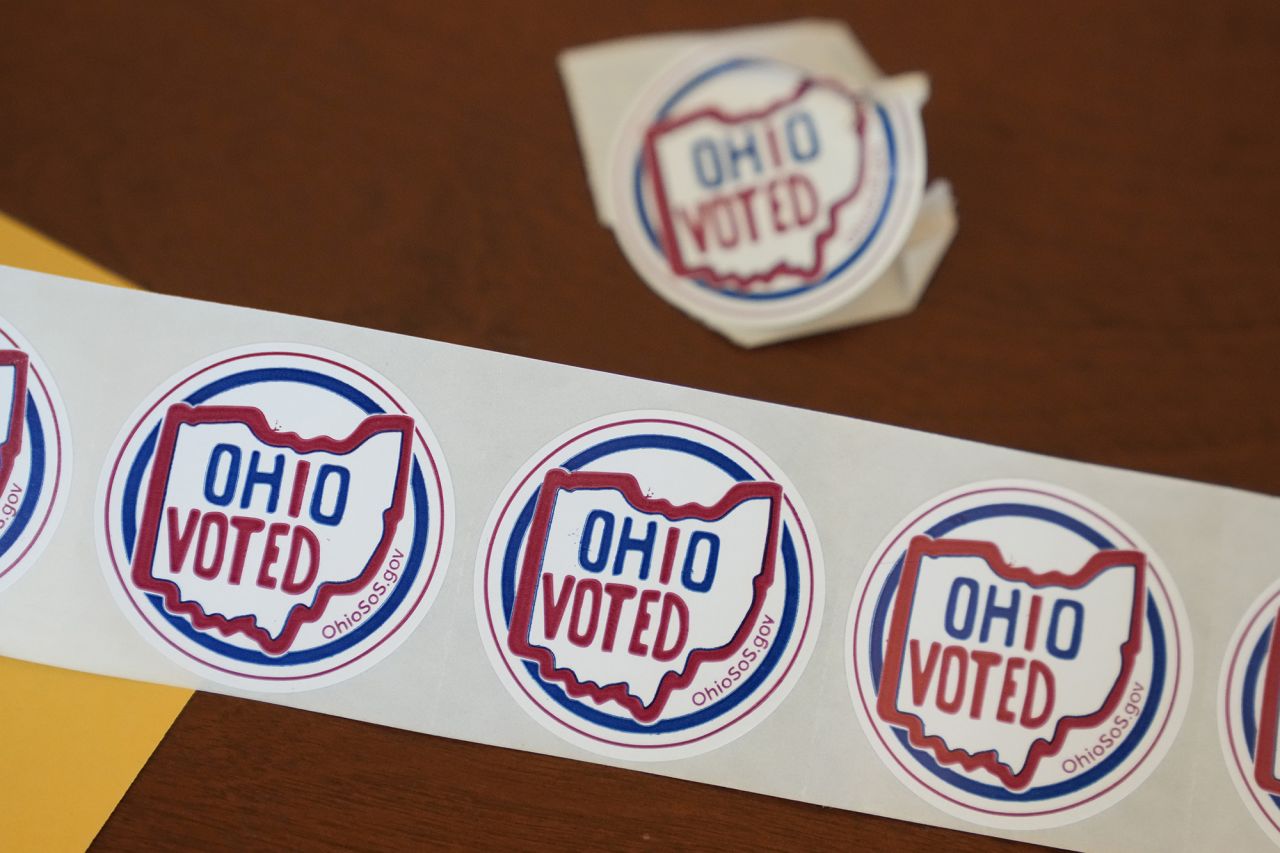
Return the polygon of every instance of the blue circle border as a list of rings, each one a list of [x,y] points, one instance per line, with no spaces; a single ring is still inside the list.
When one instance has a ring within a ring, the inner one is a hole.
[[[1109,774],[1135,750],[1152,724],[1159,709],[1164,689],[1168,663],[1164,627],[1153,596],[1148,592],[1146,618],[1152,635],[1153,673],[1148,701],[1126,737],[1106,758],[1085,772],[1058,783],[1015,792],[1000,786],[978,782],[941,765],[927,752],[911,746],[906,732],[897,727],[891,727],[903,748],[926,770],[943,782],[971,794],[1002,802],[1037,802],[1068,795],[1097,782]],[[926,535],[937,539],[963,525],[986,518],[1011,516],[1032,518],[1056,524],[1083,538],[1099,550],[1115,549],[1115,545],[1103,535],[1077,519],[1051,509],[1028,504],[998,503],[965,510],[943,519],[926,531]],[[891,602],[899,585],[903,559],[900,555],[887,577],[875,606],[868,651],[870,658],[873,689],[878,693],[883,662],[883,640]]]
[[[227,643],[194,628],[188,620],[167,612],[160,596],[148,593],[146,598],[165,622],[188,640],[222,657],[246,664],[277,667],[303,665],[333,657],[364,641],[381,627],[398,609],[408,594],[421,567],[428,536],[429,502],[424,473],[415,458],[410,487],[414,502],[416,523],[412,542],[396,587],[377,612],[357,628],[324,645],[274,656]],[[214,381],[188,395],[182,401],[192,405],[199,405],[224,392],[248,385],[275,382],[291,382],[311,385],[335,393],[357,406],[368,416],[386,412],[364,393],[342,381],[322,373],[296,368],[260,368],[238,372]],[[122,496],[121,521],[126,557],[131,560],[137,532],[137,498],[154,452],[159,430],[157,424],[142,444],[130,466]]]
[[[1267,628],[1263,631],[1250,654],[1242,681],[1241,726],[1250,760],[1256,759],[1257,722],[1254,713],[1257,688],[1267,656],[1272,633],[1276,624],[1274,618]],[[1260,795],[1269,798],[1273,805],[1280,809],[1280,796],[1261,791]]]
[[[625,734],[666,734],[684,731],[710,722],[730,712],[758,691],[789,649],[799,607],[799,559],[791,531],[784,522],[781,545],[786,591],[777,634],[762,662],[733,692],[697,711],[649,724],[642,724],[630,718],[606,713],[594,705],[571,699],[559,685],[546,682],[539,676],[537,664],[522,660],[525,670],[551,701],[586,722]],[[557,465],[571,472],[614,453],[641,448],[659,449],[691,455],[710,463],[739,482],[755,480],[746,469],[721,452],[704,444],[684,438],[659,434],[639,434],[607,440],[582,451]],[[515,523],[503,551],[501,586],[504,624],[510,626],[519,551],[526,537],[541,487],[531,493]]]

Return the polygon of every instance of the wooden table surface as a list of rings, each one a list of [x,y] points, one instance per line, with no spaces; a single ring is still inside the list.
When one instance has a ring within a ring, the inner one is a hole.
[[[1280,5],[1271,0],[1166,6],[1111,3],[705,3],[679,0],[652,4],[176,3],[6,3],[0,16],[0,208],[155,291],[290,312],[866,418],[1062,456],[1280,493],[1280,285],[1276,206],[1280,201]],[[787,19],[807,14],[846,17],[886,71],[927,70],[934,92],[925,114],[932,173],[954,181],[961,231],[919,310],[903,319],[752,352],[739,350],[680,314],[645,289],[594,215],[554,57],[561,48],[616,36]],[[194,697],[99,836],[101,848],[405,848],[431,844],[536,847],[1000,848],[1006,843],[661,778],[413,734],[203,693]]]

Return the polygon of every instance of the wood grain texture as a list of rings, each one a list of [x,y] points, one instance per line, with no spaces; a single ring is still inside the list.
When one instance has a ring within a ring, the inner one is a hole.
[[[1275,236],[1280,185],[1280,6],[1272,0],[1153,6],[1104,2],[717,3],[677,0],[634,6],[617,4],[5,3],[0,39],[0,207],[136,281],[158,291],[308,315],[855,416],[1074,458],[1280,493],[1280,423],[1276,371],[1280,340],[1280,243]],[[554,58],[563,47],[621,35],[786,19],[807,13],[847,18],[887,71],[927,70],[934,92],[925,114],[932,173],[954,181],[961,231],[921,308],[905,319],[752,352],[737,349],[650,294],[595,219]],[[103,849],[473,846],[998,848],[998,842],[621,771],[436,739],[203,694],[191,703],[98,839]]]

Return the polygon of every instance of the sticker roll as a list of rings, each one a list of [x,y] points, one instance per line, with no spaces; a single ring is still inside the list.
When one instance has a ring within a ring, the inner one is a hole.
[[[452,738],[590,761],[907,820],[1080,850],[1267,848],[1276,723],[1272,652],[1277,565],[1271,543],[1280,511],[1276,497],[1046,457],[840,417],[308,319],[103,287],[0,267],[0,307],[57,384],[76,464],[66,485],[64,513],[37,560],[0,593],[0,654],[73,669],[224,693]],[[429,584],[414,580],[403,597],[369,597],[396,555],[417,540],[440,561]],[[256,676],[284,668],[296,687],[278,691]]]

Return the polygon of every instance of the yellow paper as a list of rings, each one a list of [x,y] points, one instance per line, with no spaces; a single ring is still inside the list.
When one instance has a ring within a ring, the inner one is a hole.
[[[84,850],[95,836],[191,695],[192,691],[84,674],[0,657],[0,850]],[[0,213],[0,263],[124,287],[136,286]]]

